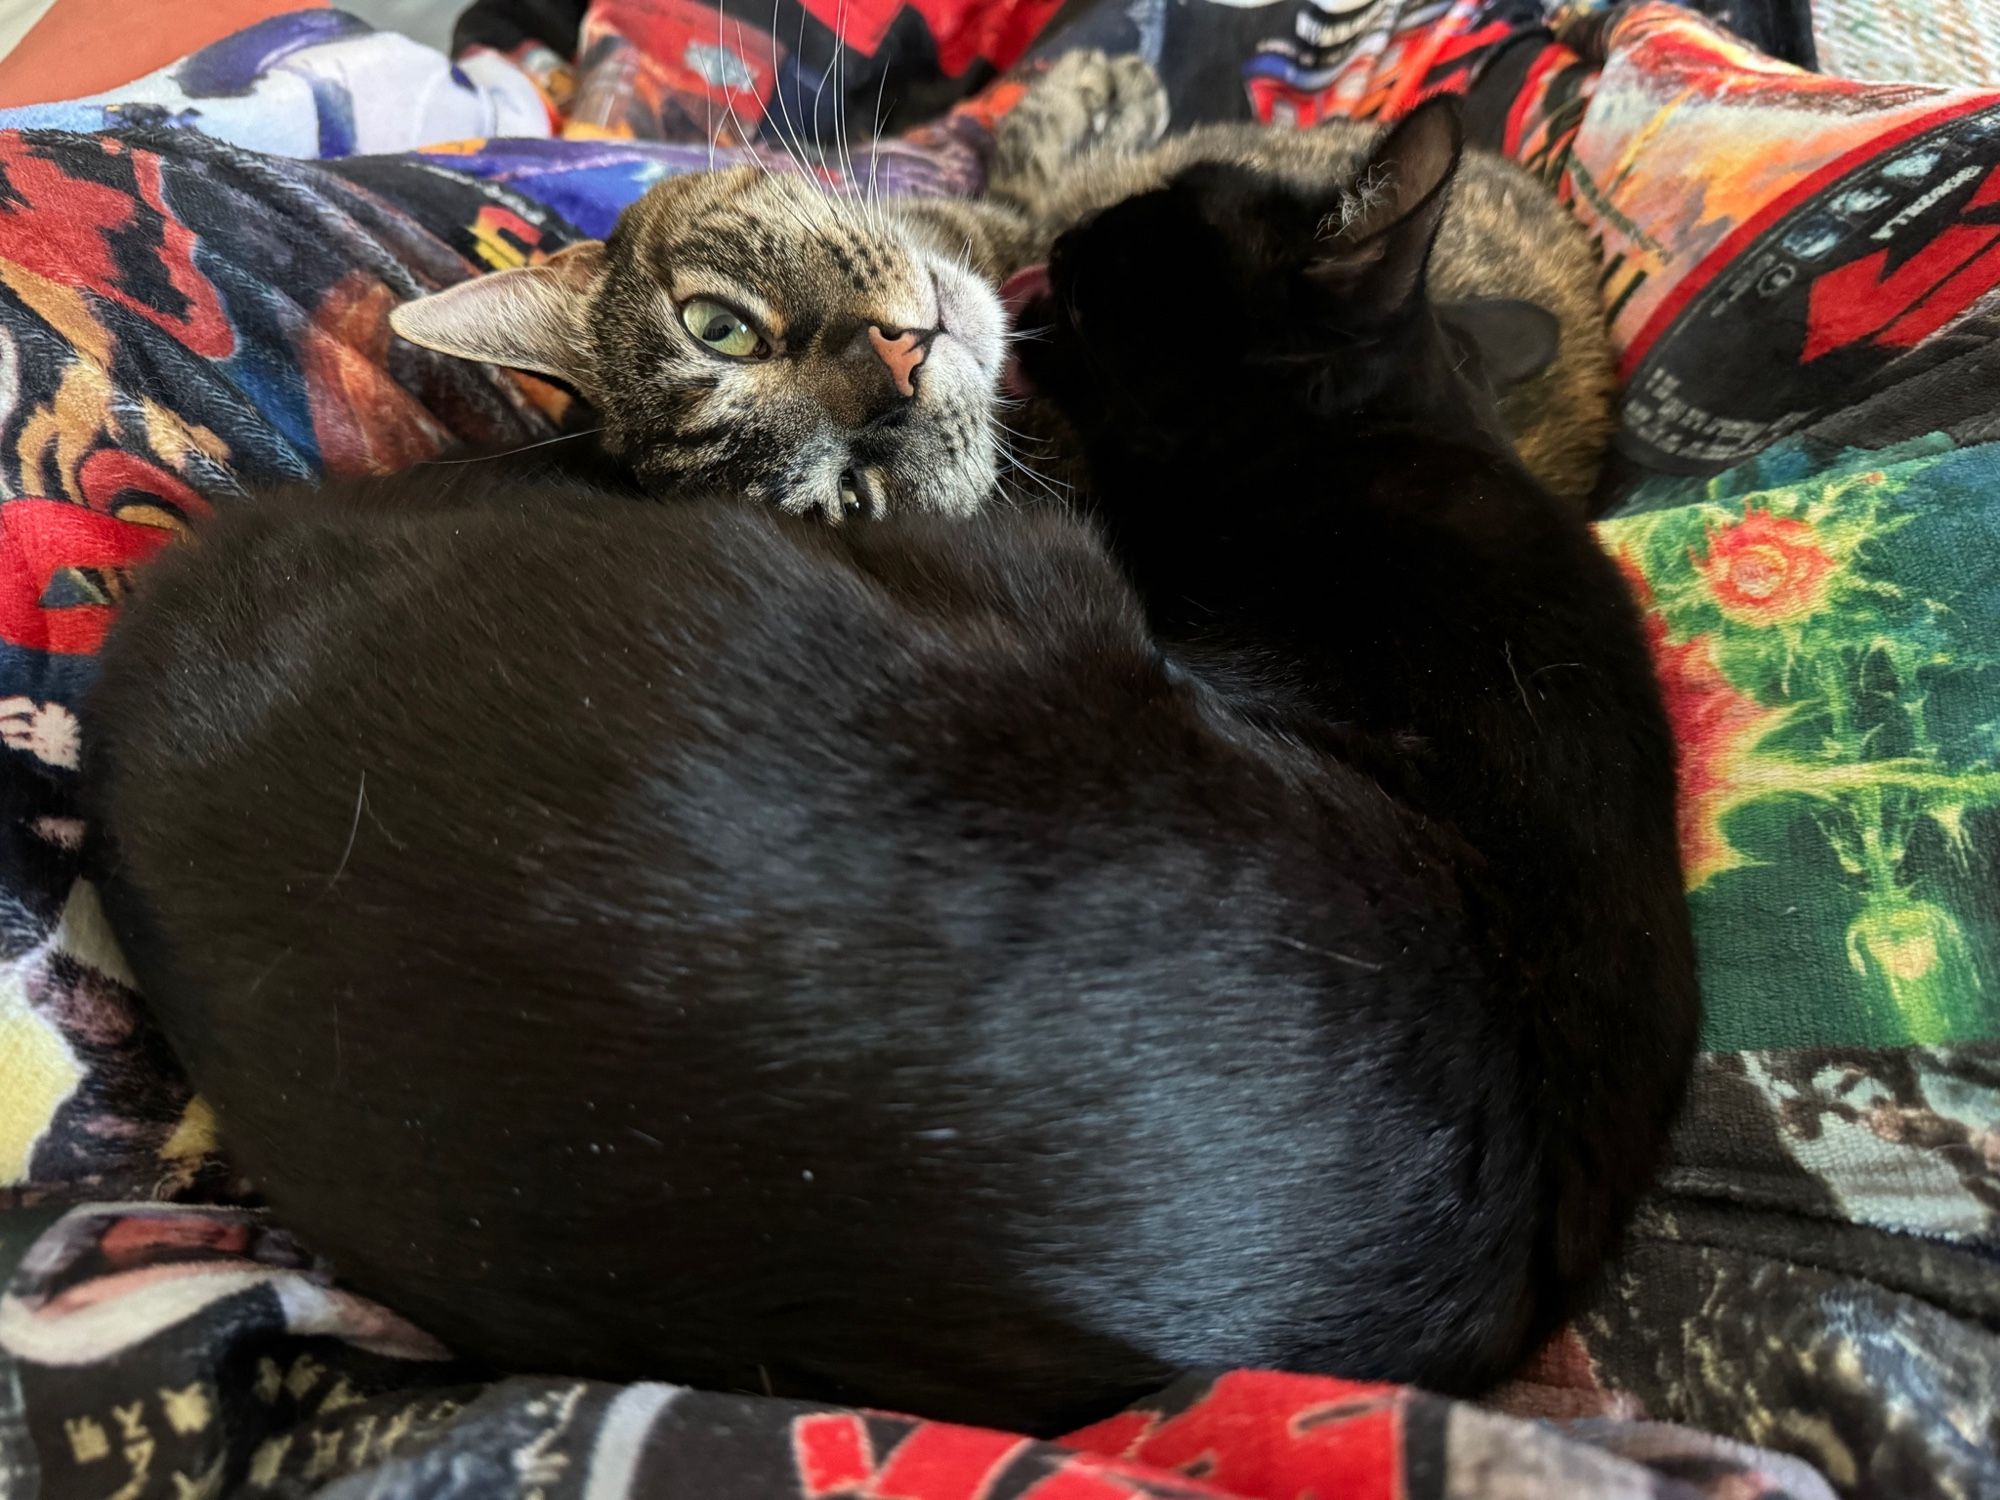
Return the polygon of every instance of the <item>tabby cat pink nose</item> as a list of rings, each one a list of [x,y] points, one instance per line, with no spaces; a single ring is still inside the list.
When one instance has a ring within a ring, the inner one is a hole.
[[[877,354],[887,368],[900,395],[911,398],[915,393],[913,377],[928,351],[933,333],[906,330],[892,338],[884,334],[879,327],[869,326],[868,336]]]

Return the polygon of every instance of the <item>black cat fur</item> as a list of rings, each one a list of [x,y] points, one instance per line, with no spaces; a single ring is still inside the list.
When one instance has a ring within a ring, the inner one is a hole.
[[[1526,1038],[1512,1084],[1547,1131],[1536,1144],[1535,1306],[1545,1310],[1593,1273],[1645,1187],[1692,1061],[1700,1009],[1675,839],[1672,744],[1632,598],[1588,528],[1527,477],[1505,444],[1493,392],[1547,350],[1546,315],[1523,305],[1489,307],[1481,338],[1441,327],[1423,293],[1425,263],[1461,146],[1456,103],[1438,98],[1388,133],[1359,177],[1371,194],[1314,198],[1233,167],[1196,166],[1165,189],[1120,203],[1058,243],[1020,355],[1029,378],[1057,401],[1088,453],[1096,518],[1144,602],[1157,638],[1252,722],[1368,774],[1423,824],[1449,826],[1466,847],[1454,860],[1493,1009]],[[1196,319],[1162,319],[1161,307],[1189,308]]]
[[[141,982],[246,1173],[343,1278],[493,1366],[769,1390],[1048,1433],[1102,1414],[1189,1367],[1256,1364],[1476,1390],[1505,1375],[1597,1268],[1653,1167],[1688,1068],[1698,1012],[1673,841],[1671,750],[1633,607],[1582,524],[1481,437],[1473,397],[1421,301],[1421,259],[1456,137],[1450,116],[1424,109],[1380,148],[1397,203],[1366,235],[1319,236],[1316,209],[1238,171],[1206,171],[1099,217],[1057,257],[1055,322],[1031,373],[1069,403],[1097,461],[1114,553],[1074,518],[1019,510],[828,529],[717,500],[643,506],[528,462],[429,470],[246,507],[151,569],[107,647],[86,743],[108,910]]]

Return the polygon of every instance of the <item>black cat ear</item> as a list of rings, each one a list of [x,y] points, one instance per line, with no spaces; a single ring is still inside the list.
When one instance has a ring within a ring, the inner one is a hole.
[[[1435,96],[1412,111],[1377,143],[1343,199],[1341,210],[1327,220],[1307,275],[1341,299],[1350,311],[1386,317],[1404,308],[1421,290],[1425,264],[1445,205],[1447,188],[1459,161],[1462,139],[1459,103],[1449,96]]]
[[[411,343],[456,356],[554,376],[575,384],[584,373],[585,315],[605,273],[604,245],[594,239],[566,247],[542,264],[492,272],[397,307],[389,315],[393,330]]]
[[[1437,305],[1438,320],[1465,337],[1478,353],[1484,373],[1500,392],[1538,375],[1556,360],[1562,327],[1554,314],[1540,305],[1517,299],[1478,298]]]

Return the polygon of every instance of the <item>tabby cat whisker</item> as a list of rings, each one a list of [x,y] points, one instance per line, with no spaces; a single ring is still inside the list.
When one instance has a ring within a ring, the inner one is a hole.
[[[853,175],[851,157],[847,149],[845,123],[844,73],[846,0],[839,0],[836,9],[834,32],[834,50],[829,69],[835,81],[835,108],[833,124],[836,161],[843,176],[851,183]]]
[[[865,200],[872,208],[876,206],[876,174],[880,156],[879,147],[881,138],[882,112],[889,69],[878,60],[879,79],[878,84],[878,95],[874,111],[872,128],[869,140],[870,168],[867,192]]]
[[[820,175],[825,172],[826,160],[821,133],[818,104],[816,96],[813,122],[815,130],[814,164]],[[800,9],[798,35],[795,41],[794,57],[803,55],[805,48],[805,33],[807,13],[802,5]],[[802,112],[800,119],[792,123],[793,134],[801,156],[805,154],[803,135],[804,118]],[[822,86],[831,72],[830,62],[822,77]],[[803,112],[804,101],[801,95],[798,101]],[[823,182],[823,176],[816,176],[816,181]]]
[[[734,85],[725,80],[723,87],[723,103],[734,132],[738,145],[748,151],[751,162],[766,174],[770,174],[769,166],[756,151],[751,139],[735,110],[733,101]],[[727,52],[723,28],[723,12],[717,9],[717,53]],[[739,24],[739,48],[741,45],[741,29]],[[711,166],[713,162],[713,149],[711,145]]]
[[[1000,438],[999,445],[1009,471],[1017,473],[1030,482],[1048,499],[1058,504],[1065,504],[1070,497],[1071,487],[1066,485],[1058,486],[1058,482],[1039,472],[1022,460],[1005,438]]]
[[[823,67],[813,100],[812,121],[815,131],[815,154],[823,168],[826,158],[822,128],[824,92],[829,82],[833,79],[835,70],[833,59],[829,59]],[[836,56],[838,43],[836,34]]]
[[[767,104],[761,123],[770,126],[780,145],[804,175],[811,176],[800,150],[794,150],[792,141],[787,138],[785,126],[790,124],[789,101],[782,83],[782,73],[776,51],[776,33],[779,23],[777,0],[773,0],[771,31],[770,58],[775,93],[779,105],[782,122],[772,120]],[[747,55],[740,19],[737,23],[739,55]]]
[[[996,419],[994,424],[997,430],[1023,442],[1031,443],[1041,448],[1051,448],[1055,446],[1046,438],[1024,432]]]
[[[849,0],[843,0],[843,22],[837,33],[840,47],[837,57],[837,103],[836,126],[846,164],[845,168],[850,184],[855,180],[857,173],[853,149],[851,112],[849,108],[846,61],[849,50],[845,41],[844,18]],[[870,222],[880,225],[886,222],[876,211],[872,197],[864,194],[861,201]]]
[[[439,466],[489,462],[581,437],[591,436],[603,430],[601,426],[562,434],[496,453],[483,452],[469,457],[428,459],[420,461],[418,466]]]

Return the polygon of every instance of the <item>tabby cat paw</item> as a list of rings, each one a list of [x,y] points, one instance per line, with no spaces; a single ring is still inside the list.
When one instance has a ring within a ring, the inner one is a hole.
[[[1104,108],[1092,118],[1093,145],[1112,150],[1137,151],[1155,144],[1164,134],[1169,122],[1170,102],[1163,81],[1150,63],[1137,54],[1125,54],[1106,59],[1109,86]]]
[[[1095,49],[1067,52],[1031,83],[1020,100],[999,123],[992,183],[994,193],[1022,197],[1044,187],[1075,159],[1094,150],[1136,151],[1151,145],[1164,133],[1168,120],[1168,98],[1157,72],[1141,57],[1128,54],[1114,57]]]

